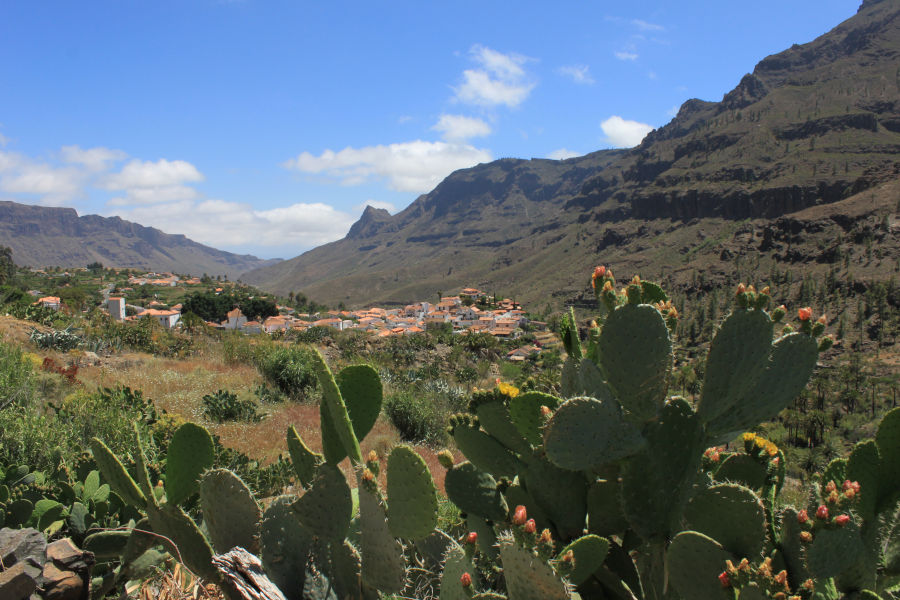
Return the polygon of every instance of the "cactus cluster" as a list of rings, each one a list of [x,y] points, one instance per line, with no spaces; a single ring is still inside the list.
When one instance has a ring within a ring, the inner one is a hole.
[[[803,509],[783,508],[776,501],[785,479],[784,453],[771,442],[747,431],[776,416],[804,388],[829,340],[809,308],[798,311],[798,326],[775,327],[788,316],[783,306],[768,312],[769,290],[739,286],[733,311],[724,319],[710,346],[701,393],[696,404],[669,393],[677,310],[659,286],[636,277],[619,289],[609,269],[597,268],[591,280],[601,309],[583,344],[572,312],[563,320],[562,335],[568,356],[562,372],[561,396],[520,391],[507,384],[473,394],[466,413],[452,417],[449,433],[466,460],[455,462],[450,452],[441,453],[447,496],[462,511],[469,532],[459,542],[438,531],[435,483],[422,459],[408,446],[396,446],[386,460],[387,486],[379,484],[384,458],[361,453],[360,442],[371,430],[382,408],[381,380],[371,366],[349,366],[334,375],[318,352],[313,361],[322,392],[320,408],[322,454],[312,451],[293,427],[286,442],[302,493],[278,497],[263,510],[245,484],[233,472],[212,468],[212,440],[201,426],[183,424],[171,442],[162,485],[152,485],[140,446],[135,454],[135,478],[99,440],[92,442],[95,460],[115,494],[147,515],[131,532],[103,532],[91,541],[122,557],[122,573],[132,573],[137,556],[163,539],[163,549],[205,578],[227,587],[213,565],[212,556],[238,546],[260,554],[266,573],[288,599],[312,597],[372,598],[401,592],[409,580],[410,558],[415,554],[441,560],[441,599],[708,599],[888,597],[900,590],[900,408],[884,417],[875,440],[858,445],[849,458],[832,462]],[[203,516],[202,528],[178,504],[191,504],[197,496]],[[356,485],[350,485],[338,465],[348,458]]]
[[[591,281],[601,310],[582,345],[572,311],[563,320],[561,332],[568,357],[563,369],[560,398],[538,393],[509,393],[509,388],[474,394],[467,414],[454,416],[449,432],[467,460],[449,467],[445,484],[449,498],[480,526],[498,536],[501,560],[526,553],[528,561],[546,566],[560,582],[573,585],[582,598],[721,598],[724,590],[717,576],[725,570],[727,559],[738,565],[743,557],[759,565],[777,549],[775,498],[784,481],[784,456],[773,444],[751,435],[741,452],[727,452],[720,446],[780,412],[805,386],[815,367],[820,348],[827,347],[821,322],[810,323],[811,312],[801,311],[799,327],[775,334],[775,323],[785,317],[784,308],[768,313],[769,291],[739,286],[733,310],[720,326],[707,355],[704,385],[697,405],[667,393],[673,365],[672,338],[678,313],[660,286],[636,277],[619,289],[609,268],[597,267]],[[544,557],[538,547],[515,535],[517,507],[525,507],[537,530],[558,546],[588,546],[593,537],[605,543],[602,560],[585,568],[574,551],[574,571],[559,570],[560,558]],[[538,589],[533,582],[521,587],[503,560],[508,597],[529,598],[525,589]],[[514,540],[519,550],[508,550]]]

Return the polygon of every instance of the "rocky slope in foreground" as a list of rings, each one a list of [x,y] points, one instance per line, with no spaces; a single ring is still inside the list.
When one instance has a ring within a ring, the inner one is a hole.
[[[672,122],[648,135],[639,147],[625,151],[603,151],[564,161],[505,159],[456,172],[395,216],[369,208],[345,239],[317,248],[291,260],[244,274],[243,280],[277,292],[300,291],[315,299],[332,303],[401,302],[468,285],[515,294],[525,301],[546,297],[546,290],[561,290],[564,296],[583,291],[588,267],[610,255],[630,270],[651,274],[701,269],[713,273],[728,269],[729,253],[718,252],[715,260],[701,258],[747,227],[778,230],[781,216],[841,201],[900,177],[900,1],[866,0],[854,16],[814,41],[766,58],[719,102],[686,101]],[[771,247],[752,249],[764,261],[803,261],[807,255],[802,238],[792,243],[790,254],[777,256]],[[877,191],[889,220],[897,208]]]
[[[226,275],[230,278],[236,278],[245,271],[279,262],[261,259],[250,255],[239,255],[218,250],[195,242],[182,235],[172,235],[115,217],[103,217],[95,215],[79,216],[74,209],[41,207],[2,201],[0,205],[0,245],[11,247],[13,260],[17,265],[80,267],[98,261],[108,267],[131,267],[140,269],[194,274]]]

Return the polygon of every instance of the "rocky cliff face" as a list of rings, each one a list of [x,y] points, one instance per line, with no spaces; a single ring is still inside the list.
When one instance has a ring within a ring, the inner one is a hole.
[[[91,215],[80,217],[74,209],[43,207],[0,201],[0,245],[11,247],[14,262],[21,265],[84,266],[97,260],[107,266],[132,267],[150,270],[213,275],[220,274],[235,278],[247,270],[272,264],[278,261],[266,261],[250,255],[236,255],[196,243],[182,235],[172,235],[115,217]]]
[[[866,0],[855,15],[818,39],[765,58],[718,102],[687,100],[671,123],[649,134],[637,148],[625,151],[604,151],[565,161],[505,159],[453,173],[436,188],[393,217],[368,211],[347,237],[270,268],[249,272],[244,279],[278,291],[300,290],[327,302],[403,301],[453,285],[494,285],[521,292],[574,285],[577,271],[595,260],[586,249],[609,248],[606,239],[634,239],[645,249],[658,245],[653,237],[676,232],[703,219],[716,223],[771,219],[806,209],[838,202],[900,177],[900,2]],[[645,258],[642,268],[665,264],[661,259]]]

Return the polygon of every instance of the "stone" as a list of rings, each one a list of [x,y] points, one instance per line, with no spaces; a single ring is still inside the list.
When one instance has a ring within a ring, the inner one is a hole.
[[[18,529],[2,528],[0,532],[0,563],[4,568],[8,568],[15,564],[22,562],[28,557],[32,557],[37,563],[42,564],[45,560],[47,543],[42,533],[32,528]]]
[[[87,589],[85,585],[85,581],[76,572],[60,569],[52,562],[48,562],[44,567],[42,575],[44,580],[43,595],[44,600],[85,600],[87,597]]]
[[[37,579],[41,574],[41,570],[28,562],[23,561],[15,564],[0,573],[0,597],[4,600],[23,600],[29,597],[38,587]]]

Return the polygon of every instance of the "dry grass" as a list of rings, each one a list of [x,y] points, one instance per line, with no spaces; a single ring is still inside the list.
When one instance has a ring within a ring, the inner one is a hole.
[[[172,569],[161,570],[155,575],[143,580],[133,583],[126,588],[127,596],[141,600],[222,600],[224,597],[222,593],[214,584],[204,584],[182,564],[176,563]]]
[[[272,463],[281,455],[287,455],[285,432],[292,424],[312,450],[322,452],[318,405],[291,403],[261,405],[267,418],[255,423],[235,422],[215,423],[204,416],[202,398],[221,389],[231,391],[242,397],[254,397],[253,389],[263,381],[254,367],[240,364],[225,364],[216,348],[208,348],[202,355],[179,359],[162,358],[140,353],[124,353],[102,358],[99,365],[82,365],[78,373],[79,384],[89,391],[98,387],[126,386],[140,391],[159,408],[190,421],[201,424],[220,437],[224,445],[244,453],[264,464]],[[383,415],[360,445],[364,456],[373,449],[382,460],[381,479],[385,485],[386,457],[392,448],[401,441],[398,432]],[[7,340],[26,346],[31,323],[8,317],[0,317],[0,331]],[[438,462],[435,449],[417,444],[415,449],[426,462],[439,490],[444,493],[445,470]],[[32,350],[42,358],[48,356],[65,365],[78,361],[81,352],[62,353]],[[341,465],[351,483],[356,483],[347,459]]]

